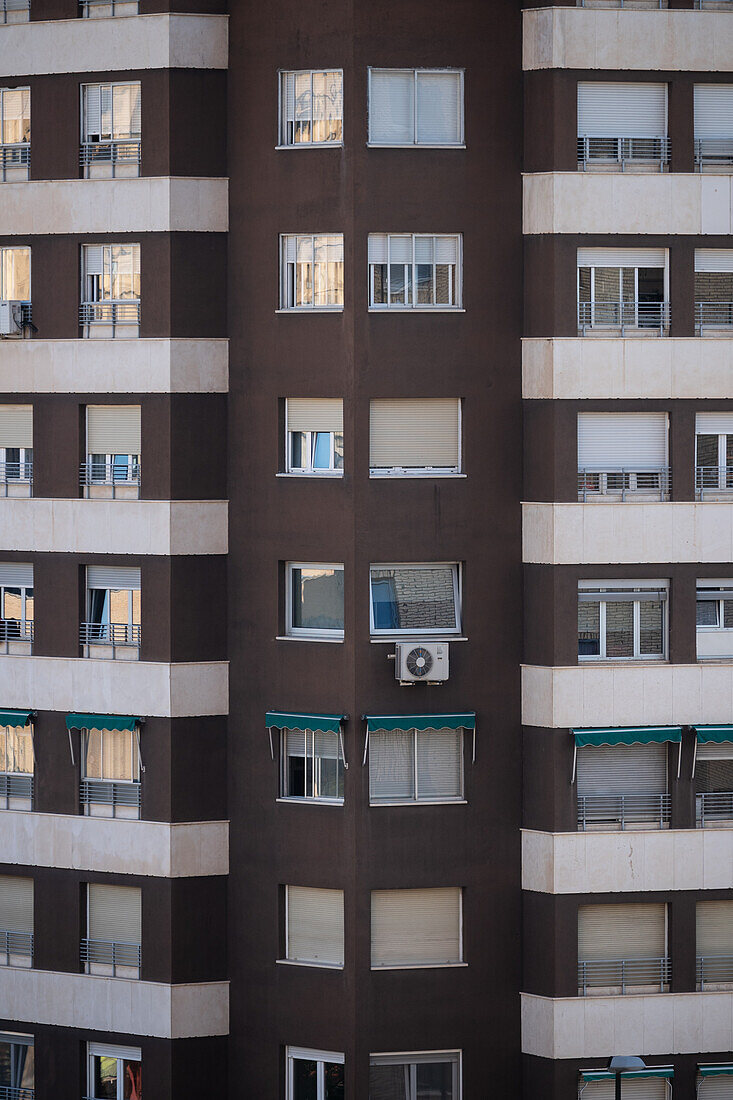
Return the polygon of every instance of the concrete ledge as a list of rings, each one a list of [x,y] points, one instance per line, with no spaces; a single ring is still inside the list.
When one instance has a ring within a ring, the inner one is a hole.
[[[0,813],[0,848],[3,863],[172,878],[227,875],[229,866],[228,853],[229,822],[223,821],[170,824],[162,822],[8,811]]]
[[[733,662],[688,665],[651,662],[616,665],[589,663],[577,666],[554,667],[522,665],[522,720],[525,725],[548,728],[607,727],[630,725],[680,725],[700,723],[733,724]]]
[[[3,655],[0,659],[0,697],[8,708],[30,707],[39,710],[148,716],[178,717],[228,714],[228,662],[174,663]]]
[[[547,998],[521,993],[522,1049],[524,1053],[551,1059],[584,1058],[608,1058],[608,1050],[642,1051],[644,1055],[698,1054],[728,1051],[733,1047],[733,992],[676,993],[611,997]]]
[[[137,555],[225,555],[228,549],[228,503],[224,501],[176,501],[23,498],[0,498],[0,529],[4,546],[17,551],[85,553],[111,553]]]
[[[81,66],[84,72],[114,72],[128,70],[168,68],[225,69],[228,63],[228,17],[224,15],[157,14],[92,20],[72,19],[31,22],[3,27],[3,74],[7,77],[79,72]]]
[[[88,975],[2,967],[0,971],[0,1001],[6,1019],[80,1029],[173,1039],[229,1034],[229,982],[218,982],[176,985],[92,976]]]
[[[42,340],[3,340],[0,361],[0,393],[57,393],[224,393],[228,392],[228,339],[149,339],[121,340]]]
[[[552,894],[575,894],[640,891],[661,891],[729,889],[733,880],[733,829],[615,831],[603,832],[552,833],[522,830],[522,889]]]
[[[673,234],[677,235],[730,234],[733,230],[733,175],[660,173],[639,175],[574,171],[530,174],[523,177],[523,233],[528,234]]]
[[[549,564],[676,563],[689,562],[728,563],[733,561],[733,504],[725,502],[666,502],[636,503],[629,501],[621,503],[522,503],[523,562]]]
[[[733,26],[726,12],[701,12],[686,10],[603,10],[584,8],[547,8],[526,10],[523,14],[523,68],[527,70],[555,68],[618,70],[661,70],[729,72],[733,70]]]
[[[729,397],[733,341],[727,338],[627,338],[564,337],[560,338],[525,338],[522,343],[523,397],[529,399],[713,399]]]

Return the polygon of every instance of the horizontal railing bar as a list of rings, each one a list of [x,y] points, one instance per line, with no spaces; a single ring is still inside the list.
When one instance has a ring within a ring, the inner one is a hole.
[[[101,941],[85,938],[80,942],[81,962],[139,967],[141,963],[141,946],[136,944],[112,941]]]
[[[80,465],[80,482],[81,486],[100,485],[133,485],[140,486],[141,478],[140,463],[108,462],[100,462],[89,459]],[[125,471],[125,477],[115,476],[120,471]]]
[[[24,624],[21,620],[5,619],[0,619],[0,639],[5,641],[9,640],[32,641],[34,634],[34,624],[32,620],[27,620]]]
[[[80,626],[81,645],[103,644],[140,646],[141,626],[137,624],[121,624],[82,622]]]
[[[620,823],[623,829],[625,823],[658,822],[660,827],[669,821],[671,810],[671,798],[669,794],[600,794],[578,796],[578,828],[582,830],[590,823]]]
[[[106,300],[95,302],[81,302],[79,313],[79,323],[83,325],[100,323],[113,324],[140,324],[140,301],[120,300],[111,301]]]
[[[101,804],[140,807],[141,797],[141,786],[139,781],[93,780],[82,780],[80,787],[80,799],[83,804],[94,803]]]
[[[97,163],[129,163],[140,164],[141,158],[141,142],[139,138],[129,138],[127,139],[112,139],[95,142],[83,142],[80,147],[80,165],[84,167]],[[110,0],[104,0],[106,4]]]

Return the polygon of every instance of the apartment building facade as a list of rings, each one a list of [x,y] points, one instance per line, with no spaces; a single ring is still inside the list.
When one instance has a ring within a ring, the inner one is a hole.
[[[152,0],[1,0],[0,42],[0,1100],[242,1096],[310,1100],[470,1100],[497,1095],[603,1100],[614,1095],[611,1058],[636,1055],[620,1081],[624,1100],[733,1098],[733,393],[729,377],[733,311],[733,20],[729,0],[541,6],[464,0],[451,6],[282,0],[268,8],[240,0],[168,5]]]

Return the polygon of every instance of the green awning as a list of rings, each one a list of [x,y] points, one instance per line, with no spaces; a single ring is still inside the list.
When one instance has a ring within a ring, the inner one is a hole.
[[[701,1077],[724,1076],[733,1076],[733,1062],[726,1064],[715,1064],[699,1065],[698,1070]]]
[[[410,716],[400,715],[365,715],[368,733],[417,730],[421,731],[449,729],[461,729],[474,730],[476,717],[475,712],[456,714],[439,714]]]
[[[310,731],[316,733],[336,733],[340,731],[343,715],[339,714],[316,714],[281,712],[266,712],[266,729],[287,729],[305,731]]]
[[[694,727],[697,735],[697,739],[698,743],[718,743],[733,742],[733,725],[702,725]]]
[[[5,709],[0,709],[0,726],[23,727],[29,723],[33,712],[29,710]]]
[[[74,713],[66,716],[67,730],[80,729],[98,729],[120,731],[134,731],[140,723],[140,717]]]
[[[612,745],[622,745],[664,743],[681,743],[681,726],[657,726],[653,727],[623,727],[588,729],[571,729],[577,747]]]
[[[671,1079],[674,1075],[674,1068],[670,1066],[662,1066],[658,1067],[647,1067],[643,1069],[624,1071],[620,1074],[622,1080],[633,1079],[666,1078]],[[609,1070],[585,1070],[580,1072],[584,1081],[588,1082],[615,1079],[615,1073]]]

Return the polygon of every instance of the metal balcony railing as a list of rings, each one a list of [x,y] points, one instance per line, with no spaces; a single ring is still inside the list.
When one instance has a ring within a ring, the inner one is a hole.
[[[717,166],[722,165],[733,165],[733,137],[729,138],[709,138],[695,139],[694,146],[695,164],[701,169],[707,165]],[[730,0],[725,0],[726,6],[731,7]],[[723,0],[718,0],[721,6]]]
[[[94,804],[111,806],[114,810],[118,807],[132,807],[139,810],[141,801],[141,790],[140,783],[131,781],[93,780],[82,780],[80,787],[80,799],[83,806]]]
[[[23,621],[12,619],[0,619],[0,642],[8,642],[17,641],[32,642],[34,634],[34,624],[32,620]]]
[[[85,489],[95,485],[118,487],[136,487],[139,493],[141,478],[140,464],[135,462],[131,463],[114,461],[110,462],[102,462],[88,458],[80,467],[80,486]]]
[[[33,954],[33,934],[0,929],[0,963],[4,960],[4,965],[9,965],[11,955],[32,958]]]
[[[625,329],[646,329],[664,334],[669,327],[670,313],[670,306],[668,302],[648,301],[635,301],[613,302],[598,301],[578,303],[578,326],[583,336],[590,329],[618,329],[623,337]]]
[[[140,301],[130,300],[98,301],[96,302],[85,302],[80,305],[79,322],[82,326],[97,324],[115,325],[140,325]]]
[[[695,326],[697,335],[704,334],[705,328],[721,329],[719,328],[733,329],[733,302],[712,302],[696,301],[695,306]]]
[[[578,136],[577,143],[578,163],[585,169],[590,166],[606,167],[617,164],[623,172],[627,165],[658,167],[661,172],[670,161],[670,138],[661,136],[637,137],[621,136],[605,137],[588,135]]]
[[[733,5],[731,4],[731,0],[695,0],[694,7],[698,10],[733,10]]]
[[[6,773],[0,773],[0,805],[7,809],[10,798],[21,798],[33,800],[33,776],[28,774]]]
[[[622,501],[640,496],[653,497],[661,501],[669,499],[671,487],[671,467],[643,467],[637,466],[613,468],[585,467],[578,469],[578,493],[580,501],[606,496],[620,497]]]
[[[698,956],[696,960],[696,977],[698,988],[704,991],[706,984],[714,984],[733,983],[733,955],[723,955],[719,956]]]
[[[33,1088],[23,1087],[17,1087],[0,1085],[0,1100],[34,1100],[35,1093]]]
[[[733,821],[733,792],[703,792],[696,795],[696,821],[699,828],[723,821]]]
[[[99,9],[110,8],[109,15],[114,16],[119,11],[129,15],[138,13],[138,5],[137,0],[80,0],[80,6],[82,17],[89,17],[91,13],[94,9]]]
[[[0,166],[1,170],[28,167],[30,163],[30,143],[15,143],[0,145]]]
[[[704,500],[706,492],[718,494],[727,491],[733,492],[733,466],[695,466],[695,481],[696,493],[700,500]]]
[[[139,624],[88,623],[83,621],[80,628],[80,641],[83,646],[93,645],[128,646],[140,647],[141,628]]]
[[[115,139],[91,142],[82,142],[80,149],[80,165],[84,168],[97,164],[128,165],[139,165],[141,158],[141,144],[140,139]]]
[[[31,459],[26,461],[0,462],[0,496],[9,496],[9,486],[16,486],[22,484],[32,487],[33,473],[33,463]]]
[[[669,957],[654,958],[594,960],[578,962],[578,986],[584,996],[592,989],[601,988],[619,988],[622,995],[630,988],[658,986],[660,992],[664,992],[670,980],[671,966]]]
[[[81,962],[87,966],[96,964],[113,967],[113,974],[116,974],[118,967],[130,967],[139,968],[141,964],[141,948],[139,944],[102,941],[85,938],[81,940],[80,950]]]
[[[644,9],[666,9],[668,5],[666,0],[576,0],[576,6],[580,7],[597,8],[621,8]]]
[[[595,825],[619,825],[622,830],[641,824],[650,825],[654,824],[661,829],[670,822],[671,798],[669,794],[598,794],[578,796],[578,830],[583,831]]]
[[[0,24],[14,21],[12,17],[18,13],[29,13],[30,9],[30,0],[0,0]]]

